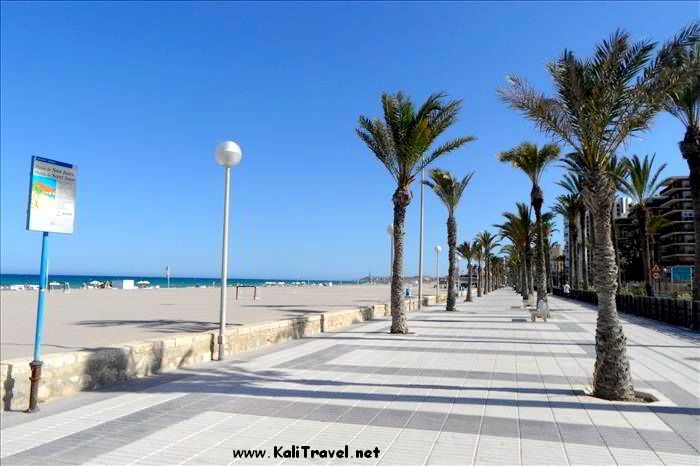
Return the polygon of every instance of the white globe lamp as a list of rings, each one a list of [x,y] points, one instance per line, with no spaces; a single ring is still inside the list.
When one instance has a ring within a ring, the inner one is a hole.
[[[216,161],[221,165],[228,168],[235,166],[239,163],[242,157],[242,151],[238,144],[232,141],[224,141],[216,147],[215,156]]]

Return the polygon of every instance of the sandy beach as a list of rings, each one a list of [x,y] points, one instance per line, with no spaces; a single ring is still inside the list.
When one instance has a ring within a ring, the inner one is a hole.
[[[127,290],[108,289],[76,290],[68,294],[57,292],[47,294],[45,327],[42,354],[96,348],[108,345],[178,333],[207,331],[218,328],[219,302],[220,289],[216,288],[163,288],[159,289]],[[227,318],[228,324],[232,326],[287,318],[321,312],[364,306],[389,301],[389,287],[384,285],[344,285],[329,287],[258,287],[262,299],[252,300],[253,289],[242,289],[239,300],[235,300],[235,288],[229,288]],[[1,333],[0,360],[32,356],[34,339],[37,293],[29,291],[1,291],[0,296],[0,323]]]

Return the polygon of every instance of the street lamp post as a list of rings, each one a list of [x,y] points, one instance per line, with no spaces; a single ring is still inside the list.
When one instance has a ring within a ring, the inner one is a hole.
[[[392,277],[393,266],[394,254],[394,237],[393,239],[394,230],[393,225],[389,224],[387,228],[387,234],[389,235],[390,241],[390,258],[389,273],[389,277]]]
[[[423,276],[423,249],[424,203],[424,170],[421,170],[420,195],[420,219],[419,242],[419,268],[418,273],[419,277],[418,288],[418,308],[422,308],[422,298]],[[422,156],[421,158],[421,164],[423,161]]]
[[[223,230],[221,279],[220,312],[220,322],[218,340],[218,361],[224,360],[225,347],[226,307],[227,282],[228,270],[228,235],[229,213],[230,171],[230,169],[238,164],[242,157],[242,152],[239,146],[233,141],[225,141],[217,146],[215,153],[215,158],[217,162],[224,167],[225,179]]]
[[[439,295],[440,286],[439,271],[439,255],[441,251],[441,247],[438,245],[435,246],[436,260],[436,277],[437,281],[436,290],[436,302]]]

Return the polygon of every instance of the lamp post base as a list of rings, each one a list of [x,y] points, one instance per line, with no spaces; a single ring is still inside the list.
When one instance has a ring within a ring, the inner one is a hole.
[[[31,372],[30,383],[31,381],[30,390],[29,406],[26,412],[31,413],[39,411],[38,404],[38,393],[39,385],[41,377],[41,373],[42,361],[33,360],[30,363]]]
[[[218,346],[218,360],[223,362],[224,358],[224,353],[225,351],[223,337],[222,335],[219,335],[217,340]]]

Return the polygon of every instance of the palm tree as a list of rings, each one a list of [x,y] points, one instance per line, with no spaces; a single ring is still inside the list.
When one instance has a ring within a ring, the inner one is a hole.
[[[672,57],[681,48],[697,42],[700,31],[700,25],[694,24],[683,30],[660,50],[654,60],[652,56],[656,44],[650,41],[632,42],[628,32],[618,31],[597,46],[591,59],[581,59],[568,49],[547,68],[554,81],[554,97],[549,97],[537,91],[520,78],[511,77],[509,86],[499,90],[504,101],[536,123],[542,131],[558,138],[573,149],[564,161],[571,170],[581,176],[585,202],[591,211],[595,225],[594,266],[594,283],[598,298],[598,314],[596,334],[596,359],[593,378],[593,390],[597,396],[611,400],[625,400],[635,398],[626,348],[626,338],[617,313],[615,298],[617,288],[615,256],[611,239],[611,215],[616,189],[615,183],[610,174],[609,160],[632,135],[649,128],[653,118],[663,107],[667,95],[682,84],[681,74],[672,67]]]
[[[576,226],[574,231],[580,234],[580,244],[578,238],[578,234],[574,236],[572,245],[576,259],[576,265],[581,267],[581,273],[579,278],[577,269],[577,276],[584,290],[589,289],[588,257],[587,250],[589,246],[586,224],[587,214],[587,209],[583,200],[583,195],[581,181],[581,177],[570,172],[565,174],[557,184],[579,199],[578,205],[578,225],[580,225],[580,232]],[[573,220],[574,224],[577,220],[575,217]],[[575,286],[579,286],[577,281]]]
[[[477,234],[476,239],[479,242],[483,252],[484,268],[484,294],[488,294],[491,290],[492,281],[490,276],[491,272],[490,261],[491,255],[494,249],[500,245],[497,241],[497,237],[488,231],[485,230]]]
[[[484,252],[481,243],[475,238],[472,243],[473,258],[475,259],[477,267],[477,297],[482,297],[482,289],[483,291],[482,282],[482,270],[481,263],[484,258]]]
[[[635,210],[637,219],[641,244],[642,262],[642,267],[646,290],[648,295],[653,296],[653,290],[650,277],[650,258],[647,232],[648,202],[652,197],[656,195],[663,182],[660,178],[662,172],[666,166],[665,162],[655,171],[653,167],[655,155],[651,156],[645,155],[643,159],[634,154],[631,158],[624,159],[627,177],[622,180],[622,191],[631,198],[636,204]]]
[[[520,261],[521,281],[522,285],[520,289],[524,304],[528,301],[532,291],[531,262],[531,246],[533,238],[533,229],[529,210],[527,205],[523,203],[516,203],[517,213],[505,212],[502,215],[506,218],[506,222],[495,226],[500,229],[500,237],[510,240],[520,256]]]
[[[448,273],[447,294],[446,311],[456,311],[456,284],[458,280],[457,271],[457,223],[454,214],[457,206],[474,173],[470,172],[463,178],[459,180],[454,177],[448,172],[436,168],[431,170],[429,174],[430,179],[423,182],[426,186],[431,188],[446,207],[448,212],[447,226],[448,258]]]
[[[620,159],[616,156],[611,156],[609,166],[609,171],[616,185],[616,191],[623,191],[623,182],[627,176],[628,165],[625,163],[624,158]],[[617,274],[618,288],[622,286],[622,273],[620,251],[618,240],[618,235],[616,222],[612,210],[611,212],[611,237],[615,252],[615,261],[617,268]]]
[[[544,252],[546,283],[546,288],[548,293],[551,293],[553,285],[551,266],[551,248],[559,243],[555,242],[551,243],[551,235],[556,229],[554,226],[554,212],[546,212],[541,215],[544,248]]]
[[[671,222],[664,217],[652,214],[647,216],[646,229],[648,240],[650,262],[656,263],[659,259],[659,255],[657,250],[657,246],[656,238],[660,232],[660,230],[667,226]]]
[[[554,162],[559,156],[560,148],[555,144],[546,144],[540,148],[535,144],[525,141],[511,150],[499,153],[500,162],[507,162],[526,173],[532,184],[530,196],[535,213],[537,234],[535,244],[536,262],[535,260],[536,273],[537,303],[547,299],[547,288],[546,267],[544,247],[545,243],[542,219],[542,207],[544,200],[544,195],[540,184],[541,178],[547,166]]]
[[[492,290],[496,290],[500,287],[501,279],[500,280],[502,265],[502,258],[493,254],[490,258],[489,268],[491,272]]]
[[[471,263],[474,256],[474,252],[472,248],[472,244],[466,241],[457,246],[457,251],[463,259],[464,258],[467,262],[467,272],[469,279],[468,278],[467,293],[465,302],[472,302],[472,267]]]
[[[576,287],[577,281],[576,273],[577,267],[576,255],[577,229],[576,222],[581,206],[580,196],[570,194],[565,194],[557,197],[553,212],[561,215],[564,219],[568,226],[569,262],[568,280],[571,282],[571,286]]]
[[[688,72],[688,78],[685,84],[678,89],[669,92],[666,104],[666,110],[682,122],[685,128],[685,134],[683,139],[679,144],[680,150],[689,167],[689,176],[695,216],[694,215],[695,238],[695,270],[693,288],[693,300],[700,300],[700,273],[696,273],[700,270],[700,44],[696,42],[678,52],[675,58],[679,67]]]
[[[517,247],[511,243],[503,246],[500,251],[506,258],[506,264],[509,274],[509,278],[516,292],[521,292],[523,286],[521,268],[521,256]]]
[[[445,101],[445,94],[441,93],[432,94],[416,111],[411,100],[401,92],[394,95],[384,93],[381,98],[383,113],[383,120],[377,118],[372,120],[364,116],[359,116],[359,127],[355,132],[386,168],[394,179],[397,186],[392,197],[394,208],[393,233],[394,254],[392,267],[391,290],[391,308],[392,320],[391,333],[406,334],[408,329],[401,291],[403,278],[404,234],[405,212],[411,200],[410,185],[421,171],[440,156],[453,151],[475,139],[471,137],[461,137],[450,140],[435,148],[432,148],[437,138],[456,122],[461,105],[461,100]]]

